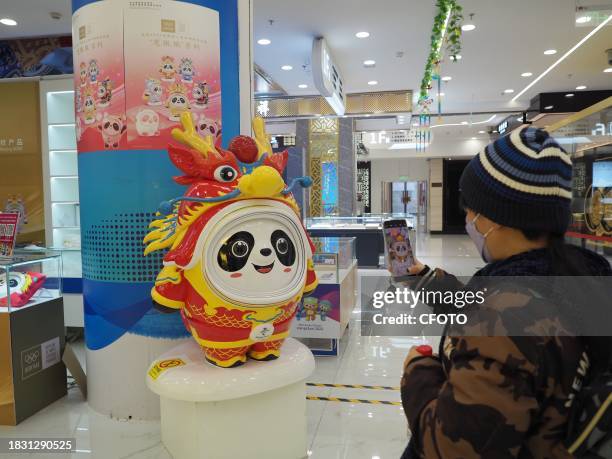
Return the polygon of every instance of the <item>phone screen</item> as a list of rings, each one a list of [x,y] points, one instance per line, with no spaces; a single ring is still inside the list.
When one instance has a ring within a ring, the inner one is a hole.
[[[393,277],[406,276],[410,267],[414,264],[414,259],[413,252],[408,235],[409,233],[406,221],[403,219],[398,219],[394,220],[388,220],[383,223],[383,230],[385,249],[385,258],[387,266],[390,270]]]

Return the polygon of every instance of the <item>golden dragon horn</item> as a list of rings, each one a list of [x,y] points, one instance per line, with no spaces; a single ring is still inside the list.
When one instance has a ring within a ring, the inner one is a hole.
[[[173,138],[181,143],[190,147],[200,152],[206,158],[210,153],[216,156],[220,156],[214,145],[214,140],[212,136],[200,137],[196,132],[191,113],[187,112],[182,112],[180,119],[183,130],[176,128],[172,129],[171,133]]]
[[[258,158],[261,158],[262,154],[272,155],[273,151],[269,141],[269,136],[266,131],[265,126],[265,122],[263,118],[259,117],[254,117],[252,124],[256,144],[258,148]]]

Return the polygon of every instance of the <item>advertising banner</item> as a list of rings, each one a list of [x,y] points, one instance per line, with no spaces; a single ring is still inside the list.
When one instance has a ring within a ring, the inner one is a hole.
[[[178,127],[181,113],[192,112],[196,128],[201,135],[212,135],[217,141],[221,138],[221,96],[219,11],[207,8],[196,8],[184,2],[159,2],[159,7],[146,9],[131,7],[124,9],[124,26],[128,135],[128,146],[132,149],[164,149],[172,139],[170,133],[173,128]]]
[[[0,213],[0,256],[7,257],[11,257],[12,255],[16,239],[18,223],[20,217],[20,213]]]
[[[310,295],[303,298],[298,307],[296,318],[292,324],[291,336],[295,337],[310,338],[319,338],[338,339],[340,330],[340,284],[319,284],[317,287]]]
[[[74,40],[74,59],[75,65],[74,78],[77,144],[79,153],[99,150],[125,148],[126,144],[125,88],[124,83],[125,78],[124,65],[122,12],[114,2],[98,2],[75,13],[73,23],[76,36]]]
[[[19,224],[17,241],[44,243],[44,205],[42,179],[42,165],[39,96],[39,82],[13,82],[0,84],[0,97],[3,109],[0,114],[0,212],[20,213],[21,217]]]
[[[79,187],[86,339],[87,349],[98,350],[110,345],[127,333],[147,337],[175,339],[186,335],[180,314],[163,315],[153,305],[149,292],[162,265],[163,252],[144,258],[142,240],[160,202],[183,193],[184,189],[170,178],[178,173],[167,154],[172,129],[179,126],[180,113],[192,112],[199,134],[212,135],[220,142],[221,123],[228,138],[239,133],[240,120],[238,68],[238,13],[236,0],[204,0],[196,2],[161,0],[143,2],[74,0],[73,37],[75,64],[75,106],[77,117]]]
[[[80,10],[74,15],[75,45],[75,96],[78,149],[80,153],[103,150],[163,150],[172,141],[171,130],[179,125],[181,112],[192,112],[199,134],[213,136],[218,143],[221,139],[221,108],[220,37],[219,12],[212,9],[167,0],[144,5],[136,2],[122,4],[123,9],[113,2],[98,2]]]

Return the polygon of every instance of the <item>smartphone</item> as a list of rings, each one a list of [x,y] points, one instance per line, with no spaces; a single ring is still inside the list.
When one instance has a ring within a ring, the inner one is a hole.
[[[385,251],[385,261],[393,277],[399,277],[408,275],[408,270],[414,263],[414,256],[410,241],[408,236],[409,232],[406,219],[391,219],[383,222],[383,231]]]

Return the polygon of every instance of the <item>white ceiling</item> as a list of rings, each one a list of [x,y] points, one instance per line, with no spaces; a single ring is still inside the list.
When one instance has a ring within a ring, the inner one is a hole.
[[[18,26],[7,26],[0,24],[0,39],[9,39],[25,37],[47,36],[58,35],[67,35],[71,34],[71,0],[0,0],[0,18],[8,17],[17,21]],[[50,17],[50,12],[59,12],[62,16],[60,20],[55,20]]]
[[[357,92],[419,88],[429,47],[429,39],[435,11],[434,0],[380,0],[376,2],[361,0],[284,0],[254,0],[254,39],[269,38],[273,43],[268,46],[254,45],[256,62],[292,95],[316,93],[309,69],[311,46],[314,37],[325,36],[343,73],[346,92]],[[593,27],[575,27],[575,0],[461,0],[467,23],[471,12],[475,14],[472,21],[477,26],[476,30],[463,33],[462,61],[441,63],[442,74],[452,76],[452,81],[441,84],[444,94],[442,112],[462,112],[521,109],[527,106],[531,97],[541,92],[573,90],[576,86],[584,84],[590,89],[612,89],[612,74],[601,72],[606,65],[605,50],[612,47],[612,26],[607,26],[513,104],[509,103],[512,96],[503,94],[503,90],[509,88],[519,91],[589,32]],[[378,62],[375,69],[363,68],[362,61],[372,58]],[[354,33],[364,30],[370,32],[370,38],[357,39]],[[545,56],[542,51],[555,47],[559,52],[553,56]],[[279,68],[287,63],[295,69],[288,72]],[[520,74],[529,71],[535,76],[523,79]],[[374,87],[367,85],[368,80],[376,80],[380,83]],[[298,89],[300,83],[309,84],[309,90]],[[403,58],[395,57],[398,50],[405,53]]]
[[[255,44],[255,61],[292,95],[314,94],[315,90],[309,68],[312,40],[318,36],[325,36],[344,75],[347,92],[360,92],[405,89],[418,91],[428,51],[435,6],[435,0],[252,0],[254,13],[254,39],[269,38],[273,43],[266,47]],[[530,98],[541,92],[573,90],[577,85],[584,84],[590,89],[612,89],[612,73],[602,73],[606,63],[604,51],[612,46],[612,26],[605,27],[596,35],[518,100],[518,104],[510,104],[511,95],[502,95],[503,89],[510,88],[519,91],[593,28],[575,26],[575,0],[460,0],[468,22],[470,13],[475,13],[473,21],[477,29],[463,34],[463,59],[457,63],[442,62],[442,74],[453,76],[452,82],[442,83],[444,98],[441,111],[448,113],[506,110],[526,108]],[[0,39],[46,35],[70,34],[71,0],[1,0],[0,17],[12,17],[20,23],[17,27],[0,26]],[[362,61],[373,58],[378,64],[372,69],[363,68]],[[554,56],[543,56],[543,50],[555,47],[559,52]],[[354,34],[364,30],[372,34],[366,39],[357,39]],[[50,19],[49,13],[59,11],[63,17],[58,21]],[[532,78],[523,78],[519,75],[526,71],[534,72]],[[295,68],[288,72],[279,68],[288,63]],[[368,86],[367,82],[374,79],[380,82],[376,87]],[[298,89],[300,83],[309,84],[309,90]],[[612,0],[596,0],[592,2],[612,4]],[[402,58],[395,57],[398,51],[405,53]]]

